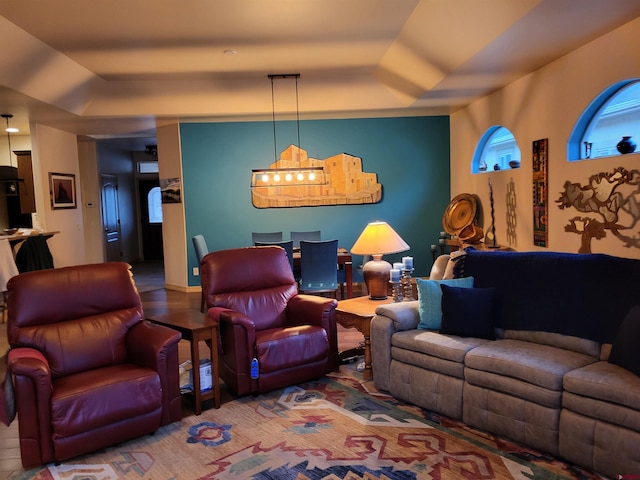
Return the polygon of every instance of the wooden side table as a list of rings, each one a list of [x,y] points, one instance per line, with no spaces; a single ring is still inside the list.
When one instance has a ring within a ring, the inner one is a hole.
[[[219,383],[218,346],[217,338],[218,334],[218,325],[211,322],[206,321],[206,315],[198,310],[190,309],[189,310],[177,311],[157,315],[147,318],[150,322],[168,327],[178,331],[182,334],[183,339],[188,340],[191,345],[191,358],[193,381],[193,394],[196,415],[200,415],[202,411],[202,402],[213,398],[214,408],[220,408],[220,387]],[[212,373],[212,387],[210,391],[202,392],[200,388],[200,372],[199,341],[211,340],[210,354]]]
[[[370,341],[370,327],[372,318],[374,317],[377,306],[392,303],[393,299],[390,296],[383,300],[372,300],[367,296],[362,296],[339,301],[336,310],[336,319],[339,324],[346,328],[355,328],[363,334],[364,338],[364,358],[365,366],[363,372],[363,380],[372,380],[371,350]]]

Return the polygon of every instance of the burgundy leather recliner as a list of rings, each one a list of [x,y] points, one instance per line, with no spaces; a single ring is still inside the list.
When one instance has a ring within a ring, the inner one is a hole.
[[[26,468],[67,459],[155,431],[159,427],[181,419],[181,401],[179,388],[178,353],[179,332],[144,321],[142,305],[128,266],[123,261],[28,272],[14,277],[8,283],[8,310],[9,370],[14,376],[22,464]]]
[[[297,285],[284,249],[277,246],[260,246],[218,251],[207,254],[202,260],[200,268],[201,278],[209,320],[219,323],[220,376],[235,394],[241,396],[253,393],[261,393],[319,378],[339,367],[335,313],[337,301],[329,298],[298,294]],[[252,378],[251,366],[253,358],[257,359],[257,378]]]

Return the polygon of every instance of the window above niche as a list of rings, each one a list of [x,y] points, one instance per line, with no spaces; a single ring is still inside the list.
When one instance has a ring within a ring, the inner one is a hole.
[[[567,148],[567,157],[569,161],[575,161],[607,157],[616,157],[622,154],[617,148],[617,144],[625,137],[631,137],[636,144],[640,138],[640,79],[628,79],[612,85],[600,93],[583,112],[575,126],[569,140]]]
[[[508,128],[498,125],[488,129],[481,138],[476,148],[472,162],[472,173],[480,173],[519,168],[521,159],[521,153],[514,136]]]
[[[157,161],[139,161],[137,167],[138,165],[138,174],[155,174],[159,173],[159,166]]]

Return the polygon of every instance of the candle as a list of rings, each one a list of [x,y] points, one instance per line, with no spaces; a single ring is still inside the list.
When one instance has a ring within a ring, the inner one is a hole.
[[[398,270],[402,270],[404,266],[405,265],[401,262],[394,262],[392,268]]]
[[[408,257],[402,257],[403,267],[406,270],[412,270],[413,268],[413,257],[406,256]]]
[[[398,269],[391,269],[390,272],[390,281],[396,283],[400,281],[400,270]]]

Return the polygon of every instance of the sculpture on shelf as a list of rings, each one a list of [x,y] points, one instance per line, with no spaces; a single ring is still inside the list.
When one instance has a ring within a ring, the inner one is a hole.
[[[570,219],[569,224],[565,226],[565,231],[580,234],[582,238],[581,245],[578,253],[591,253],[591,240],[605,238],[608,231],[623,242],[625,247],[631,247],[640,248],[640,236],[636,226],[640,220],[640,170],[627,170],[622,167],[617,167],[611,173],[603,172],[590,176],[587,185],[566,181],[560,197],[556,202],[561,210],[571,207],[588,216],[577,216]]]

